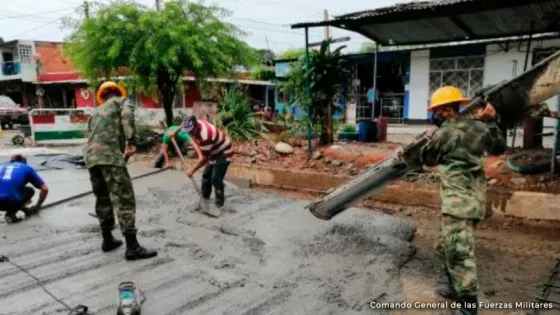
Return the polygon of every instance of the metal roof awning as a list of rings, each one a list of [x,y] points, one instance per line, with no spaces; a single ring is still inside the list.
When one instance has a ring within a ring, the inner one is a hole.
[[[431,1],[412,2],[368,11],[359,12],[338,16],[334,20],[317,22],[292,24],[291,29],[327,26],[331,26],[359,33],[384,46],[401,45],[419,45],[431,43],[436,43],[507,37],[514,37],[531,34],[553,33],[558,34],[560,30],[560,0],[441,0]]]

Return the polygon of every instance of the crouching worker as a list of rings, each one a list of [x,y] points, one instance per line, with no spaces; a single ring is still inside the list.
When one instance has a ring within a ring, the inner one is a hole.
[[[114,82],[109,81],[102,84],[97,93],[97,101],[99,105],[93,112],[88,121],[87,134],[88,139],[84,151],[84,157],[89,173],[93,192],[96,198],[95,211],[99,220],[103,238],[102,251],[109,252],[121,246],[123,242],[113,238],[112,231],[115,224],[115,207],[121,231],[126,241],[125,260],[132,260],[150,258],[157,255],[157,251],[144,248],[139,244],[136,236],[137,232],[135,223],[136,219],[136,204],[132,181],[127,168],[127,160],[136,152],[135,143],[136,132],[133,106],[126,98],[126,91]]]
[[[208,122],[203,120],[197,120],[195,116],[190,116],[185,118],[181,126],[181,130],[188,133],[191,138],[191,143],[197,152],[198,158],[197,164],[187,171],[187,176],[192,177],[197,170],[205,166],[202,177],[202,183],[201,187],[203,198],[209,200],[212,190],[212,185],[215,189],[215,203],[217,207],[223,206],[225,201],[225,194],[224,190],[225,186],[224,180],[230,163],[230,159],[233,152],[230,140],[224,132]]]
[[[179,148],[181,149],[185,147],[190,142],[190,138],[188,133],[180,130],[180,125],[176,125],[170,127],[163,136],[162,141],[161,151],[156,157],[154,165],[155,168],[170,168],[171,166],[169,156],[169,151],[176,153],[174,145],[171,142],[171,133],[176,141]]]
[[[20,154],[12,156],[9,163],[0,164],[0,211],[6,211],[5,218],[6,223],[13,223],[19,221],[15,214],[20,210],[24,212],[27,217],[38,212],[46,199],[48,192],[48,188],[43,180],[34,169],[27,165],[27,159]],[[32,184],[35,188],[40,189],[40,194],[39,199],[35,205],[29,208],[25,207],[30,203],[36,191],[27,184]]]
[[[433,121],[439,128],[430,130],[428,134],[431,138],[421,150],[419,158],[422,163],[431,167],[438,165],[441,181],[441,223],[436,247],[441,259],[448,282],[437,291],[441,296],[461,303],[460,315],[477,314],[477,302],[478,282],[475,255],[475,243],[474,230],[478,222],[485,218],[487,185],[484,167],[484,157],[486,152],[495,155],[504,153],[506,144],[496,122],[496,113],[492,105],[488,104],[471,117],[460,117],[460,106],[468,103],[470,99],[464,98],[460,90],[454,87],[448,86],[436,90],[431,97],[431,103],[429,109],[433,114]]]

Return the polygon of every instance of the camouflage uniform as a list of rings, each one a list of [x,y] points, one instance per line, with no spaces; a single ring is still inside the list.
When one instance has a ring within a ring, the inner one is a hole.
[[[476,295],[478,288],[475,253],[474,226],[485,217],[486,194],[487,188],[484,166],[484,153],[501,154],[505,149],[506,143],[496,123],[492,122],[486,123],[479,120],[464,117],[446,121],[433,135],[429,142],[422,148],[419,159],[426,165],[431,166],[439,165],[441,181],[442,219],[436,248],[442,260],[448,277],[457,295]]]
[[[102,105],[96,108],[88,123],[88,142],[84,151],[85,162],[89,170],[93,191],[96,197],[95,209],[102,228],[112,228],[115,222],[113,208],[116,208],[120,226],[123,234],[136,234],[135,220],[136,210],[135,197],[131,179],[128,172],[125,159],[123,154],[126,144],[134,145],[135,132],[134,108],[128,101],[124,101],[119,97],[112,97]]]

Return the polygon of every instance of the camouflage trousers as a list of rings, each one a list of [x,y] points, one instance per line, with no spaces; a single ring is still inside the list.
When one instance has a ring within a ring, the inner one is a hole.
[[[136,217],[136,207],[135,196],[131,179],[129,174],[127,168],[123,167],[99,165],[89,168],[90,178],[94,194],[96,198],[95,211],[99,219],[100,225],[102,229],[112,229],[115,223],[115,217],[114,210],[116,207],[116,212],[123,235],[132,234],[136,233],[135,221]]]
[[[475,241],[474,234],[475,220],[457,218],[449,215],[442,215],[440,229],[438,235],[436,248],[442,261],[445,270],[452,286],[459,295],[476,295],[478,290],[478,282],[475,255]]]

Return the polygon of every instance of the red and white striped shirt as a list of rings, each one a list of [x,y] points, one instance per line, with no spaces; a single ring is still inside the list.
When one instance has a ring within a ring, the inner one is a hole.
[[[194,139],[200,147],[204,157],[210,158],[211,160],[216,158],[223,153],[226,157],[230,158],[233,152],[232,147],[230,140],[226,134],[216,127],[206,121],[202,120],[198,120],[197,123],[198,127],[198,131],[193,136]]]

